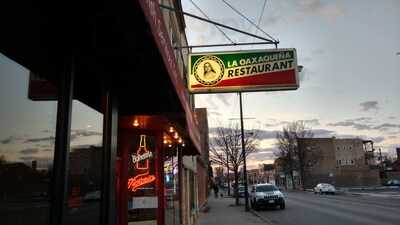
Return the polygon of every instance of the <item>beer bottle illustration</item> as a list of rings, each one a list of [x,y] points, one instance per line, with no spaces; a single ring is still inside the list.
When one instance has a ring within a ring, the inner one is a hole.
[[[144,170],[148,170],[149,168],[149,159],[148,155],[152,153],[148,151],[146,145],[146,135],[140,135],[140,141],[139,148],[137,151],[137,155],[138,159],[136,163],[136,169]]]

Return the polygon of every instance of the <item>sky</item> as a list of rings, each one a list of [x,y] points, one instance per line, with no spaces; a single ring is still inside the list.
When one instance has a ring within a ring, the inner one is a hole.
[[[249,157],[250,163],[253,167],[262,162],[270,163],[274,157],[275,141],[275,132],[282,130],[283,126],[292,121],[303,120],[309,128],[312,128],[316,137],[359,138],[374,140],[376,149],[381,148],[383,152],[394,155],[395,147],[400,147],[400,53],[400,9],[400,1],[393,0],[371,1],[358,0],[346,1],[301,0],[289,1],[267,0],[262,16],[264,0],[225,0],[256,24],[260,20],[259,26],[266,32],[280,41],[279,48],[297,48],[298,64],[305,67],[300,74],[300,88],[294,91],[256,92],[243,94],[243,107],[244,117],[250,117],[245,122],[245,129],[259,129],[260,142],[259,153]],[[199,94],[195,96],[196,107],[206,107],[208,111],[209,127],[227,126],[234,118],[239,118],[239,101],[237,93],[229,94]],[[264,35],[220,0],[192,0],[212,20],[263,36]],[[186,16],[186,33],[189,45],[230,43],[214,26]],[[260,49],[271,48],[275,46],[258,45],[259,46],[211,48],[195,48],[193,52]],[[251,37],[221,28],[234,42],[250,42],[259,41]],[[199,16],[204,17],[190,0],[182,0],[183,10]]]

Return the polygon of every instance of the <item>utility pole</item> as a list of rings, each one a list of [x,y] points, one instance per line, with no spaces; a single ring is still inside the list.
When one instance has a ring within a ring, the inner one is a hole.
[[[227,154],[227,187],[228,185],[227,195],[230,196],[230,182],[229,167],[229,154]]]
[[[248,211],[249,211],[248,192],[247,173],[246,164],[246,154],[244,136],[244,131],[243,118],[242,99],[242,94],[240,91],[239,94],[240,102],[239,100],[240,106],[240,113],[241,131],[241,140],[242,148],[243,166],[243,177],[244,181],[245,197],[245,210]]]

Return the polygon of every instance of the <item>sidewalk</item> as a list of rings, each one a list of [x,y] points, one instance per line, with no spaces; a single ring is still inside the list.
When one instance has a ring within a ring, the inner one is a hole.
[[[252,213],[250,212],[245,212],[244,205],[237,206],[233,206],[235,201],[233,198],[217,198],[217,199],[212,196],[208,200],[208,205],[211,209],[206,213],[201,213],[197,225],[253,225],[266,224],[266,222]]]

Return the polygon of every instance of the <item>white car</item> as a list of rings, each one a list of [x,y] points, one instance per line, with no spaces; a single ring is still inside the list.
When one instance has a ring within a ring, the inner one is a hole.
[[[316,194],[320,193],[318,194],[335,194],[336,192],[336,190],[334,186],[330,184],[324,183],[321,183],[317,184],[314,188],[314,193]]]
[[[281,210],[285,209],[285,201],[284,196],[276,186],[272,184],[257,184],[251,187],[250,199],[251,207],[257,210],[261,207],[264,206],[270,206],[274,207],[279,206]]]

